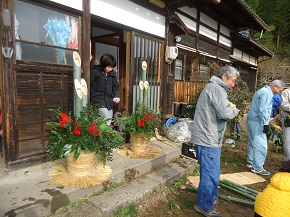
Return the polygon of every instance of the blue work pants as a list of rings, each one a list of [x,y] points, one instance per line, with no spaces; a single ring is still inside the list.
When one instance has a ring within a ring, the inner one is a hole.
[[[221,148],[216,148],[196,145],[196,151],[197,157],[200,167],[200,180],[198,188],[196,204],[203,209],[208,210],[214,210],[214,202],[217,198],[218,194],[218,188],[220,176],[220,164]]]
[[[267,139],[266,135],[263,131],[264,127],[263,124],[255,121],[249,121],[248,119],[247,123],[248,127],[248,146],[247,155],[248,153],[247,159],[248,163],[252,165],[254,169],[260,171],[264,169],[264,165],[267,154]]]
[[[232,137],[233,136],[235,132],[235,126],[237,130],[237,136],[240,136],[241,134],[241,130],[240,121],[235,121],[237,122],[232,122],[230,125],[230,129]]]

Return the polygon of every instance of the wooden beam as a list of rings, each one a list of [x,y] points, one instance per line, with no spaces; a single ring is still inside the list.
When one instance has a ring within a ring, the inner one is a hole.
[[[91,44],[91,26],[90,7],[90,0],[83,0],[83,7],[82,26],[82,31],[81,50],[82,72],[82,78],[84,78],[86,82],[88,87],[90,87],[90,64],[91,52],[90,48]],[[90,97],[90,88],[88,88],[88,92],[87,95],[88,99],[88,103],[89,103]]]
[[[0,61],[2,64],[1,68],[2,84],[2,90],[1,94],[2,98],[1,109],[3,113],[2,138],[4,149],[4,155],[6,167],[7,167],[8,163],[16,159],[18,155],[17,138],[17,132],[16,101],[16,82],[14,70],[14,66],[13,65],[15,61],[15,51],[11,58],[4,57],[1,51]],[[1,48],[4,47],[15,48],[14,33],[14,1],[6,0],[0,1],[0,6],[2,14],[0,21],[0,26],[1,30],[0,39]],[[11,25],[4,25],[3,20],[3,12],[7,10],[7,18]]]
[[[110,37],[115,38],[115,37],[119,38],[119,33],[113,33],[104,35],[99,36],[95,36],[91,38],[98,40],[99,38],[101,41],[102,38],[106,38]]]
[[[96,37],[92,38],[94,42],[97,42],[106,44],[110,45],[119,46],[119,38],[114,38],[110,36],[103,36],[101,37]]]

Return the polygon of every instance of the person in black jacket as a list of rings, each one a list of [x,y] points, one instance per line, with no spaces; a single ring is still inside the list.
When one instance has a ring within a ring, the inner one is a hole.
[[[107,120],[108,118],[107,124],[109,125],[111,124],[111,120],[113,116],[113,107],[114,103],[119,103],[120,101],[119,83],[118,82],[117,76],[114,70],[113,70],[116,65],[116,60],[112,55],[108,54],[104,54],[100,59],[100,65],[95,65],[93,69],[91,70],[90,75],[90,102],[97,105],[100,105],[99,114],[104,115]]]

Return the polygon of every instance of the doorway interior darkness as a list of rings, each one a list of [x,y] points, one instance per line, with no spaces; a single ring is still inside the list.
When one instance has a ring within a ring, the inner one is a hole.
[[[116,57],[117,61],[118,75],[119,80],[121,101],[118,106],[117,110],[121,112],[123,111],[132,112],[134,109],[140,98],[140,92],[139,83],[141,78],[142,68],[142,62],[146,60],[147,66],[146,75],[145,77],[149,84],[146,105],[155,110],[159,110],[160,104],[160,99],[161,91],[160,87],[161,81],[161,74],[162,68],[161,64],[163,59],[163,53],[164,41],[154,37],[128,30],[128,31],[116,27],[92,24],[92,51],[93,59],[92,63],[105,53],[109,53]]]
[[[94,26],[92,26],[91,34],[92,52],[91,50],[93,57],[92,62],[92,66],[95,60],[99,60],[102,55],[106,53],[110,53],[111,54],[116,58],[117,64],[117,68],[119,68],[119,43],[120,33],[110,30]]]
[[[124,40],[123,39],[124,31],[119,28],[115,28],[109,25],[107,25],[93,21],[92,20],[91,35],[91,46],[92,44],[91,51],[92,56],[91,64],[91,68],[93,68],[95,62],[98,62],[101,56],[106,53],[113,55],[116,59],[117,74],[119,82],[120,88],[120,96],[121,100],[119,104],[114,104],[114,112],[119,111],[121,112],[125,110],[125,98],[126,94],[124,90],[126,86],[124,79],[125,66],[126,64]]]

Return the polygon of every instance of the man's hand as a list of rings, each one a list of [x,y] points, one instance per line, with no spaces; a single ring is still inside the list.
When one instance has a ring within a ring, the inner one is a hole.
[[[268,133],[270,128],[269,129],[269,125],[264,125],[264,127],[263,131],[266,135]]]

